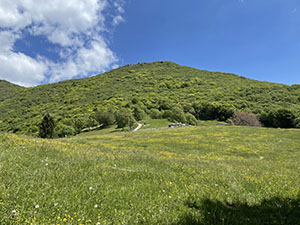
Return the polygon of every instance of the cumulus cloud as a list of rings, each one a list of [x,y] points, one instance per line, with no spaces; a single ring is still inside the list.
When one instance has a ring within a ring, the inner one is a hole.
[[[26,86],[32,86],[32,84],[38,84],[44,80],[44,75],[47,70],[47,65],[26,55],[22,53],[15,53],[11,52],[7,54],[0,54],[0,58],[1,78],[12,82],[18,84]]]
[[[52,65],[52,70],[53,74],[50,79],[50,82],[56,82],[62,79],[70,79],[77,76],[82,76],[92,74],[99,72],[104,72],[107,66],[111,64],[116,61],[116,57],[115,57],[113,52],[108,48],[106,44],[102,39],[92,41],[88,47],[82,48],[79,49],[74,57],[69,57],[65,63],[61,64],[56,64]]]
[[[108,42],[104,37],[105,33],[109,32],[110,26],[115,26],[124,20],[122,16],[124,12],[123,7],[123,0],[115,1],[112,3],[108,0],[70,0],[66,1],[56,0],[49,1],[31,0],[1,0],[0,3],[0,78],[25,86],[33,86],[45,82],[55,82],[76,77],[81,77],[102,72],[106,70],[116,63],[117,58],[109,47]],[[14,47],[16,41],[21,40],[27,35],[39,37],[44,36],[49,43],[59,46],[55,50],[59,58],[55,62],[45,56],[30,56],[24,52],[15,52]]]

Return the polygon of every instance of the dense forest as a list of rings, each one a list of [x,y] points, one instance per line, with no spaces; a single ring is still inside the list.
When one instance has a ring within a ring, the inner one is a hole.
[[[4,80],[0,80],[0,102],[1,102],[10,98],[11,98],[17,94],[23,89],[25,89],[25,88],[8,82]]]
[[[52,84],[48,84],[30,88],[25,88],[0,80],[0,131],[38,135],[43,116],[49,113],[54,119],[56,126],[56,136],[79,133],[84,128],[106,123],[110,124],[123,117],[129,117],[140,121],[145,115],[154,118],[167,118],[173,121],[183,122],[194,124],[196,120],[216,120],[225,121],[231,118],[235,112],[246,112],[256,114],[264,126],[289,128],[294,127],[300,127],[300,85],[288,85],[257,81],[233,74],[206,71],[178,65],[171,62],[156,62],[152,63],[141,63],[134,65],[127,65],[90,78],[70,80]]]

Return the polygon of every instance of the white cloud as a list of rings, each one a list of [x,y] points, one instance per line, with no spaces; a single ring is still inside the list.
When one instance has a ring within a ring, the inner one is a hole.
[[[113,21],[113,25],[117,25],[122,22],[124,22],[124,20],[122,16],[121,15],[117,15],[119,16],[114,17]]]
[[[37,85],[44,80],[44,74],[47,70],[47,66],[44,62],[36,60],[22,53],[12,53],[6,54],[0,54],[0,58],[1,78],[20,85],[27,86]]]
[[[70,0],[66,1],[58,0],[45,1],[37,0],[0,0],[0,43],[0,66],[1,64],[0,78],[23,85],[30,86],[39,84],[41,82],[54,82],[75,77],[86,76],[92,73],[96,73],[103,72],[117,62],[117,58],[109,47],[103,36],[103,32],[109,32],[109,20],[111,17],[110,25],[114,26],[125,20],[122,18],[123,8],[123,0],[116,1],[112,3],[107,0]],[[49,42],[58,46],[56,51],[60,57],[60,63],[55,63],[49,59],[33,58],[23,53],[14,52],[14,44],[18,40],[29,34],[35,36],[45,36]],[[111,12],[109,16],[105,11],[111,4],[115,9],[115,13]]]
[[[63,64],[52,65],[52,69],[53,75],[50,80],[50,82],[56,82],[62,79],[70,79],[77,76],[84,76],[90,73],[104,72],[107,68],[107,67],[117,60],[113,52],[108,48],[106,44],[103,40],[99,39],[100,40],[95,40],[91,43],[89,47],[85,48],[80,48],[75,57],[67,59],[69,60]]]
[[[114,5],[120,14],[124,13],[124,8],[123,10],[122,4],[125,4],[122,2],[115,2]]]
[[[30,21],[29,14],[26,12],[22,12],[21,8],[19,6],[18,1],[2,0],[0,2],[0,27],[16,29],[19,29],[25,27]]]
[[[19,35],[13,33],[8,31],[4,31],[0,32],[0,53],[8,53],[12,51],[14,43],[19,37]]]

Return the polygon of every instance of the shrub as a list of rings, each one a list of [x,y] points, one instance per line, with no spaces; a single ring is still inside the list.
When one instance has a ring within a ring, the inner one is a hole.
[[[74,120],[74,126],[76,133],[80,133],[82,130],[84,128],[88,126],[88,117],[82,117],[84,116],[76,118]]]
[[[171,115],[170,120],[175,122],[179,122],[186,123],[186,119],[183,109],[180,107],[177,106],[173,108],[171,112],[172,112]]]
[[[151,109],[150,113],[150,117],[153,119],[161,119],[162,117],[162,116],[161,112],[157,109]]]
[[[206,102],[202,103],[194,103],[193,106],[195,113],[195,117],[202,120],[215,120],[226,121],[226,120],[234,115],[234,107],[230,105],[225,104],[213,103]]]
[[[118,126],[118,128],[123,128],[129,125],[129,128],[134,126],[133,125],[136,123],[135,119],[130,111],[125,109],[123,109],[117,112],[116,112],[115,116],[116,122]]]
[[[135,106],[133,110],[133,114],[134,118],[138,121],[142,120],[144,117],[145,113],[140,107],[136,106]]]
[[[162,118],[166,119],[171,118],[172,114],[172,111],[170,110],[164,110],[162,113]]]
[[[300,128],[300,117],[298,117],[294,120],[294,124],[295,128]]]
[[[172,102],[168,99],[162,99],[164,100],[159,100],[159,104],[158,102],[159,106],[159,109],[162,110],[170,110],[172,107]]]
[[[285,128],[292,128],[296,126],[297,126],[297,121],[295,113],[291,110],[282,108],[280,109],[278,109],[267,112],[268,113],[265,112],[261,114],[260,119],[265,126],[273,127],[278,128],[276,127]]]
[[[196,126],[194,125],[197,125],[197,121],[195,117],[190,113],[186,113],[185,115],[186,121],[188,124]]]
[[[294,114],[291,110],[287,109],[279,109],[275,111],[275,117],[273,122],[274,127],[289,128],[293,128],[294,126],[294,120],[296,119]]]
[[[91,117],[90,115],[87,121],[87,126],[90,127],[94,127],[99,125],[98,121],[94,118],[95,117],[91,115]]]
[[[115,120],[114,114],[112,112],[104,111],[99,111],[95,113],[94,117],[96,121],[104,127],[114,124]]]
[[[243,112],[236,112],[233,116],[231,120],[235,125],[248,126],[262,126],[258,118],[255,114]]]
[[[75,129],[71,126],[65,124],[59,123],[55,128],[54,132],[57,137],[63,137],[75,135],[76,133]]]

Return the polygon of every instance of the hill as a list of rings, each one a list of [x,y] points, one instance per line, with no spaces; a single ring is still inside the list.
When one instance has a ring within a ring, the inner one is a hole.
[[[131,110],[137,109],[153,117],[161,117],[168,118],[173,111],[192,115],[198,119],[213,119],[226,120],[235,110],[252,112],[258,115],[265,115],[273,110],[283,108],[288,110],[281,113],[290,119],[288,125],[294,124],[300,112],[300,85],[287,85],[256,81],[232,74],[199,70],[169,62],[156,62],[152,63],[141,63],[134,65],[127,65],[103,74],[83,79],[78,79],[38,86],[33,88],[19,88],[6,95],[0,103],[0,130],[18,133],[36,133],[43,114],[49,112],[57,122],[79,129],[96,124],[91,116],[96,111],[110,110],[115,111],[124,108]],[[274,118],[264,117],[272,125]],[[11,85],[5,84],[6,89]]]
[[[21,91],[22,89],[26,89],[25,88],[11,83],[4,80],[0,80],[0,102],[8,99],[11,98]]]
[[[133,132],[116,132],[100,135],[90,133],[86,136],[51,140],[47,140],[11,134],[0,134],[0,150],[1,154],[0,167],[0,224],[115,224],[216,225],[230,224],[235,225],[269,224],[276,225],[288,224],[299,225],[300,148],[299,137],[300,130],[292,129],[276,129],[245,127],[222,127],[213,125],[189,128],[179,128]]]

